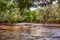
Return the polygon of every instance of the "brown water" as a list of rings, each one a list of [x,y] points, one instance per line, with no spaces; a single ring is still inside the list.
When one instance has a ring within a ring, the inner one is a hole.
[[[9,24],[1,24],[0,27],[0,40],[60,40],[60,25],[59,27],[55,27],[54,25],[54,27],[48,26],[47,27],[42,25],[42,26],[35,25],[31,24],[33,25],[27,25],[21,24],[17,25]]]

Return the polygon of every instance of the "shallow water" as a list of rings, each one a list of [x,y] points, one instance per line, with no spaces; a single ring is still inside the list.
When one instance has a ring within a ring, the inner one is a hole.
[[[31,25],[27,25],[27,26],[23,24],[19,24],[21,25],[0,25],[0,40],[60,40],[60,27],[50,27],[48,26],[49,27],[43,26],[33,25],[33,24]]]

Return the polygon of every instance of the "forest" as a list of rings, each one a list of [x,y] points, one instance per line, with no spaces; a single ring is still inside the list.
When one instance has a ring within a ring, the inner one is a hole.
[[[49,4],[48,6],[48,3],[46,3],[44,11],[43,9],[35,10],[34,11],[30,10],[30,8],[32,5],[30,1],[31,0],[0,0],[0,23],[20,23],[24,22],[33,23],[60,23],[60,0],[57,1],[59,2],[55,5]]]

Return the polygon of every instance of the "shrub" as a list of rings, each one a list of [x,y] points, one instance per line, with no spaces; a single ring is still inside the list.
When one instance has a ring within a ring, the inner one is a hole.
[[[14,22],[18,22],[19,21],[21,16],[20,17],[20,13],[19,10],[20,12],[19,8],[14,8],[13,10],[12,8],[9,14],[9,20],[8,21]]]
[[[58,6],[50,5],[51,6],[47,6],[43,9],[37,10],[34,11],[34,14],[36,14],[34,20],[35,20],[41,23],[41,22],[45,23],[46,22],[50,23],[48,22],[56,23],[54,22],[59,23],[60,17],[60,8]]]
[[[44,17],[46,18],[43,20],[50,22],[54,22],[52,23],[57,22],[59,22],[60,18],[60,8],[57,6],[58,7],[54,6],[49,6],[48,8],[44,10],[46,12],[44,14],[46,15]]]
[[[34,20],[38,22],[44,21],[44,14],[43,10],[36,10],[32,13],[34,13]]]
[[[17,8],[17,7],[13,1],[11,0],[0,0],[0,22],[17,22],[20,18],[19,19],[20,15],[20,8]]]
[[[24,11],[23,9],[21,14],[22,16],[22,21],[31,22],[32,22],[33,18],[34,18],[33,13],[30,9],[26,9],[25,7]]]
[[[12,23],[17,22],[22,22],[20,21],[25,22],[34,22],[35,21],[40,23],[43,22],[43,23],[46,22],[54,22],[52,23],[58,22],[59,24],[60,20],[60,6],[59,8],[60,3],[58,3],[59,5],[58,6],[50,5],[45,5],[47,6],[43,9],[31,11],[29,8],[30,6],[30,0],[21,0],[23,1],[19,0],[0,0],[0,22],[8,22],[9,23],[14,22]],[[16,2],[17,1],[19,2]],[[18,6],[17,7],[17,5],[18,5]]]

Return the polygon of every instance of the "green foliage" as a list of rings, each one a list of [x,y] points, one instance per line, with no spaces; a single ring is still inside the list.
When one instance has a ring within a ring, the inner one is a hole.
[[[57,5],[57,7],[55,6],[50,6],[43,11],[45,15],[44,16],[44,20],[48,22],[54,22],[52,23],[56,22],[59,22],[60,18],[60,9]]]
[[[0,22],[17,22],[19,20],[20,14],[20,8],[17,8],[17,7],[13,1],[11,0],[0,0]]]
[[[57,11],[60,11],[59,9],[60,9],[59,7],[52,7],[48,9],[52,10],[49,12],[52,14],[49,14],[50,18],[49,20],[51,21],[59,21],[60,19],[60,12]],[[50,20],[50,19],[51,19],[52,20]]]
[[[44,21],[44,14],[43,10],[36,10],[32,13],[34,13],[34,20],[36,21],[40,21],[38,22]]]
[[[17,0],[18,4],[18,5],[21,9],[25,8],[29,8],[31,5],[30,0]]]
[[[58,0],[58,4],[60,8],[60,0]]]
[[[16,7],[12,0],[9,1],[5,0],[0,0],[0,11],[2,11],[10,9]]]
[[[32,22],[33,18],[34,18],[33,13],[30,9],[26,9],[22,10],[21,16],[22,14],[22,19],[23,21]]]
[[[60,6],[59,8],[60,4],[60,0],[58,3],[59,5],[58,6],[50,5],[45,5],[47,6],[43,9],[31,11],[29,8],[31,4],[30,5],[30,0],[0,0],[0,22],[6,22],[10,23],[14,22],[12,23],[18,22],[22,22],[20,21],[25,22],[35,22],[35,21],[40,23],[43,22],[58,22],[59,24],[60,18]]]
[[[20,18],[20,14],[19,10],[20,12],[19,8],[14,8],[13,10],[12,8],[9,14],[9,21],[14,22],[18,22]]]
[[[5,21],[10,23],[13,22],[18,22],[20,18],[18,17],[20,17],[20,13],[18,8],[14,8],[14,9],[9,10],[11,11],[7,10],[0,13],[1,14],[0,17],[0,22],[5,22]]]

